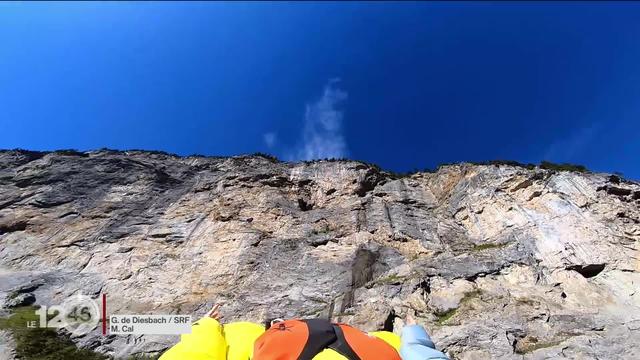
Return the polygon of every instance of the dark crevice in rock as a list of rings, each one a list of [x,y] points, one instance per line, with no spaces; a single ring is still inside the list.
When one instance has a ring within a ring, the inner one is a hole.
[[[258,183],[269,186],[274,187],[282,187],[293,184],[286,177],[282,176],[275,176],[272,174],[263,173],[261,174],[257,174],[250,176],[239,177],[238,181],[245,183]]]
[[[327,194],[327,196],[332,194],[336,192],[337,190],[334,188],[330,188],[332,189],[327,190],[325,194],[326,196]]]
[[[7,308],[14,308],[32,305],[36,302],[36,298],[34,294],[26,292],[21,293],[12,293],[8,296],[3,305]]]
[[[640,220],[630,217],[624,212],[618,212],[616,215],[618,218],[631,220],[633,222],[637,224],[640,223]]]
[[[82,248],[85,244],[85,240],[79,240],[66,244],[56,245],[55,248],[64,248],[75,247]]]
[[[514,329],[516,330],[507,330],[505,334],[507,339],[507,340],[511,346],[514,353],[517,353],[517,350],[518,340],[523,339],[525,335],[523,331],[518,329]]]
[[[549,174],[545,175],[545,173],[543,172],[537,172],[529,179],[532,180],[545,180],[545,176],[548,177],[551,175]]]
[[[44,285],[44,281],[40,280],[36,280],[17,287],[11,290],[11,293],[17,294],[24,293],[30,293],[36,290],[42,286]]]
[[[486,271],[479,272],[465,277],[464,278],[469,281],[474,282],[479,278],[481,277],[485,277],[489,275],[497,275],[501,274],[502,270],[508,268],[513,265],[523,265],[518,262],[513,262],[515,263],[507,263],[497,268],[493,269],[489,269]]]
[[[379,256],[378,252],[370,251],[372,250],[361,248],[357,250],[354,261],[352,265],[352,284],[353,288],[358,288],[363,286],[367,283],[373,279],[373,269],[376,262]]]
[[[281,176],[275,176],[272,174],[263,173],[250,176],[239,177],[237,181],[244,183],[254,183],[258,182],[263,185],[279,188],[281,187],[295,185],[287,177]],[[297,184],[303,183],[303,185],[305,180],[303,180]],[[227,179],[233,179],[228,177]]]
[[[180,181],[172,177],[164,171],[163,171],[159,169],[154,169],[155,177],[155,182],[158,184],[167,184],[180,183]]]
[[[298,198],[298,205],[301,211],[308,211],[313,209],[314,204],[306,201],[304,200],[306,199]]]
[[[356,194],[361,197],[364,197],[367,193],[375,188],[375,185],[372,184],[367,182],[363,182],[365,183],[361,183],[357,190],[356,188],[355,194]]]
[[[67,212],[59,216],[58,218],[61,219],[71,216],[77,216],[81,215],[79,213],[75,211],[70,211],[72,212]]]
[[[565,267],[568,270],[572,270],[577,272],[586,278],[591,278],[596,276],[602,272],[607,264],[588,264],[586,265],[573,265]]]
[[[324,246],[330,242],[330,239],[326,238],[322,238],[324,239],[319,239],[311,240],[308,244],[314,247]]]
[[[161,238],[165,238],[169,237],[172,233],[166,233],[160,232],[158,233],[153,233],[149,235],[151,238],[155,238],[159,239]]]
[[[340,313],[345,313],[345,310],[352,306],[354,301],[354,290],[363,286],[373,279],[374,266],[379,257],[379,253],[363,248],[359,248],[356,252],[354,260],[351,267],[351,274],[352,276],[350,288],[345,292],[340,311]]]
[[[528,199],[528,201],[532,201],[531,200],[542,195],[542,191],[534,191]]]
[[[609,185],[605,185],[607,186],[602,186],[597,188],[597,191],[606,191],[607,194],[618,196],[627,196],[632,194],[632,190],[613,186]]]
[[[393,235],[395,229],[394,225],[390,212],[389,208],[386,202],[383,202],[384,212],[389,225],[390,229]]]
[[[357,232],[365,230],[368,228],[367,211],[367,204],[365,203],[366,204],[362,204],[362,208],[355,209],[357,210],[356,219],[356,230]]]
[[[514,192],[518,190],[527,188],[533,185],[533,181],[530,179],[528,179],[523,181],[510,190],[512,192]]]
[[[2,305],[7,308],[12,308],[33,305],[36,301],[36,296],[32,293],[43,285],[44,285],[44,281],[40,280],[36,280],[16,287],[9,291],[7,297]]]
[[[368,169],[364,176],[364,178],[358,182],[358,186],[354,193],[361,197],[363,197],[369,192],[375,189],[376,186],[384,182],[384,178],[379,172],[374,169]]]
[[[629,189],[626,189],[617,187],[609,186],[607,189],[607,193],[614,195],[621,196],[627,196],[631,194],[633,192]]]
[[[379,330],[385,331],[392,332],[394,331],[394,319],[398,317],[395,312],[396,311],[392,309],[389,313],[387,317],[384,322],[383,327],[383,328]]]
[[[398,201],[398,202],[403,204],[408,205],[416,204],[418,202],[414,199],[410,199],[406,198]]]
[[[425,278],[419,285],[419,289],[420,287],[426,295],[427,295],[431,293],[431,278],[427,277],[429,278]]]
[[[608,181],[614,184],[620,184],[621,178],[619,176],[615,175],[610,175],[608,179]]]
[[[235,214],[226,215],[220,214],[216,214],[215,216],[214,214],[214,219],[221,222],[226,222],[231,221],[234,217]]]
[[[26,230],[27,226],[27,222],[21,221],[19,222],[12,223],[6,224],[0,224],[0,235],[13,232]]]

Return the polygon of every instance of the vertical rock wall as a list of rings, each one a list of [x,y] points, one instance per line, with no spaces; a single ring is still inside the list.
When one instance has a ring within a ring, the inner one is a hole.
[[[271,317],[330,317],[368,330],[401,328],[403,315],[409,310],[430,330],[438,347],[457,359],[640,358],[640,186],[606,174],[583,174],[506,166],[450,165],[433,172],[399,178],[363,163],[348,161],[300,163],[282,163],[258,156],[225,158],[177,157],[161,153],[100,151],[87,153],[51,153],[0,151],[0,298],[6,308],[22,303],[54,304],[77,292],[95,297],[107,292],[112,313],[165,313],[202,314],[213,302],[222,301],[225,319],[259,321]],[[157,353],[178,338],[157,336],[102,338],[97,331],[74,340],[80,344],[117,357],[135,353]]]

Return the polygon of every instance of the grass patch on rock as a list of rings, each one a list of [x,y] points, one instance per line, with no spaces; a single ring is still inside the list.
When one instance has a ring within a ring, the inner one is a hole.
[[[465,293],[464,297],[461,299],[460,303],[463,304],[464,304],[470,301],[475,298],[479,298],[482,294],[482,290],[478,289],[475,289],[475,290]]]
[[[397,285],[403,283],[406,279],[407,281],[407,277],[394,274],[393,274],[382,278],[381,278],[375,281],[376,284],[387,285]]]
[[[482,294],[482,290],[476,288],[475,290],[465,293],[463,297],[460,301],[459,306],[456,308],[450,309],[444,312],[437,313],[435,314],[437,318],[436,323],[441,326],[445,326],[448,325],[448,321],[454,317],[464,305],[468,303],[474,299],[479,298]]]
[[[446,325],[447,321],[456,315],[458,309],[454,308],[444,312],[436,314],[437,318],[436,323],[441,326]]]

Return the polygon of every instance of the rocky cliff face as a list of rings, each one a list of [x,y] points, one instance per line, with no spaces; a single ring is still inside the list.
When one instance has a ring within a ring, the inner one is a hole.
[[[6,151],[0,153],[0,301],[34,296],[37,304],[54,304],[73,294],[108,295],[110,313],[176,313],[202,315],[213,302],[222,301],[225,321],[242,320],[260,321],[268,317],[328,317],[366,329],[401,329],[403,316],[410,310],[430,331],[437,347],[457,359],[542,359],[563,357],[577,359],[628,359],[640,357],[640,186],[606,174],[583,174],[506,166],[450,165],[433,172],[398,178],[358,161],[283,163],[258,156],[225,158],[181,157],[143,152],[37,153]],[[102,337],[97,330],[74,341],[114,356],[161,351],[176,341],[177,336]]]

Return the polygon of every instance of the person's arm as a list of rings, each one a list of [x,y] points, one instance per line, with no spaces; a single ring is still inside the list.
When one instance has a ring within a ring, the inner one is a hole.
[[[435,349],[435,345],[423,327],[414,323],[412,318],[408,316],[408,325],[402,329],[400,353],[402,360],[418,360],[449,359],[445,354]]]
[[[219,321],[220,315],[218,312],[219,305],[216,305],[206,316],[192,324],[192,330],[190,334],[183,334],[180,341],[161,356],[159,360],[225,360],[226,356],[227,346],[222,327]]]

